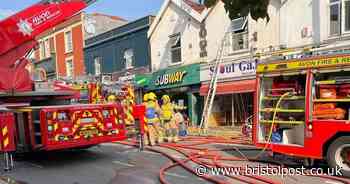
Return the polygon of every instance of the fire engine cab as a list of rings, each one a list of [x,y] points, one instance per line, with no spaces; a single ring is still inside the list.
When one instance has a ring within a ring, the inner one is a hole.
[[[350,176],[350,55],[340,55],[334,54],[332,55],[313,56],[308,58],[289,60],[274,62],[267,62],[259,64],[257,68],[257,91],[255,101],[255,111],[257,115],[254,122],[253,131],[253,140],[257,147],[268,148],[274,152],[299,157],[306,158],[310,160],[319,159],[325,159],[332,168],[341,167],[343,175]]]

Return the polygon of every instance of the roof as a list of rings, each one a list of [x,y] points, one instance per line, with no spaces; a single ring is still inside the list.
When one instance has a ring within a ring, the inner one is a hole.
[[[150,15],[138,19],[120,26],[112,29],[106,32],[97,35],[92,37],[85,40],[85,49],[90,47],[112,39],[118,38],[144,29],[149,29],[150,25],[151,25],[153,20],[154,20],[154,16]]]
[[[184,10],[184,13],[186,13],[192,17],[193,19],[199,21],[197,22],[202,22],[204,18],[203,14],[204,15],[206,15],[208,11],[208,10],[205,6],[195,2],[192,0],[165,0],[161,8],[152,24],[148,33],[148,37],[150,38],[164,15],[171,3],[175,4],[178,8]],[[195,11],[190,11],[187,9],[191,9]]]
[[[89,15],[96,16],[103,16],[108,17],[115,20],[126,21],[127,21],[127,20],[123,18],[118,16],[114,16],[101,13],[99,13],[95,12],[97,13],[92,13]]]
[[[187,4],[193,9],[199,13],[202,13],[206,8],[204,5],[197,3],[191,0],[182,0]]]

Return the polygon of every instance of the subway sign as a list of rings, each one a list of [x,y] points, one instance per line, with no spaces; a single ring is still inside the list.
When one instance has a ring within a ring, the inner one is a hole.
[[[159,70],[158,71],[153,73],[150,81],[147,87],[146,86],[147,90],[153,90],[171,88],[175,88],[185,86],[200,84],[200,65],[201,64],[197,63],[196,64],[192,64],[178,67],[168,67],[167,69]]]
[[[163,74],[165,75],[158,76],[155,82],[156,87],[157,86],[170,85],[180,83],[183,81],[184,77],[185,76],[187,72],[185,71],[178,71],[173,73],[167,74]]]

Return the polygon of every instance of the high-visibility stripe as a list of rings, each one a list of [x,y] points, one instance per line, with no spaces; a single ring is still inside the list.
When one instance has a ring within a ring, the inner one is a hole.
[[[306,59],[296,60],[284,61],[271,63],[263,64],[258,64],[256,72],[258,73],[273,72],[278,71],[293,70],[297,70],[310,68],[331,67],[341,66],[346,65],[350,65],[350,56],[346,55],[348,56],[336,56],[330,57],[330,56],[310,58]]]
[[[58,128],[58,124],[56,122],[54,125],[54,131],[57,131]]]
[[[4,149],[5,148],[9,145],[9,139],[10,138],[6,137],[3,142]]]
[[[8,133],[8,129],[7,126],[4,126],[2,130],[2,135],[4,136]]]

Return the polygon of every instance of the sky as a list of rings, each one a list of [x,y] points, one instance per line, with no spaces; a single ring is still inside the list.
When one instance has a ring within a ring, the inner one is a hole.
[[[88,7],[85,11],[90,13],[97,12],[112,15],[119,16],[130,21],[149,15],[156,15],[162,4],[164,0],[97,0],[97,2]],[[0,19],[4,18],[11,14],[19,11],[41,0],[0,0]]]

